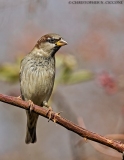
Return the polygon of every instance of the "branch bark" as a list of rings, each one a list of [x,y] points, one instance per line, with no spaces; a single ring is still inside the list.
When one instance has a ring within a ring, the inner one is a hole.
[[[53,111],[49,112],[48,113],[48,109],[35,105],[33,111],[38,114],[48,119],[51,113],[51,119],[53,122],[55,118],[56,122],[56,123],[77,134],[80,136],[85,138],[99,143],[105,145],[118,151],[119,152],[123,153],[124,151],[124,144],[118,141],[112,140],[97,134],[89,131],[81,127],[66,119],[58,115],[54,112]],[[19,99],[16,97],[9,96],[1,94],[0,95],[0,101],[6,103],[13,105],[20,108],[28,110],[29,108],[29,103],[20,99]]]

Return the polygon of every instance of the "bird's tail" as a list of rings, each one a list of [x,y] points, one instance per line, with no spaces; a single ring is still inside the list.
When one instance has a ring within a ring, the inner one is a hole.
[[[38,114],[32,112],[31,114],[30,111],[26,111],[27,115],[27,128],[25,142],[27,144],[31,143],[35,143],[37,139],[36,134],[36,128],[38,116]]]

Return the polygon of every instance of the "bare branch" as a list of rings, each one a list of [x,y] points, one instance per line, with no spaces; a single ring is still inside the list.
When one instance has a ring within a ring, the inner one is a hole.
[[[55,112],[51,111],[51,112],[52,113],[48,112],[48,109],[35,105],[34,104],[34,109],[33,111],[44,117],[48,119],[51,113],[51,120],[53,121],[55,117],[57,123],[62,126],[71,131],[74,132],[82,137],[83,137],[90,140],[94,141],[107,146],[112,148],[118,151],[119,152],[123,153],[124,151],[124,144],[118,141],[117,141],[110,139],[104,137],[95,133],[89,131],[81,127],[66,119],[62,117],[57,115]],[[29,103],[19,99],[20,98],[5,95],[1,94],[0,95],[0,101],[4,102],[18,107],[21,108],[28,110],[29,108]]]
[[[94,148],[95,149],[100,152],[100,153],[105,154],[112,157],[121,158],[122,156],[120,153],[115,150],[112,150],[112,149],[105,146],[101,145],[98,143],[92,142],[94,141],[89,141],[89,142]],[[120,139],[118,140],[122,139],[123,140],[124,139],[124,135],[122,134],[110,134],[112,135],[108,134],[110,135],[105,135],[106,138],[113,138],[115,140],[116,139]],[[86,127],[82,117],[79,117],[78,120],[78,124],[82,127],[86,129]],[[82,145],[80,144],[85,142],[84,141],[82,138],[77,144],[78,145]]]

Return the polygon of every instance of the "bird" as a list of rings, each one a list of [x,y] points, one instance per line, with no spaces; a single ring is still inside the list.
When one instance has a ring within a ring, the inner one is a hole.
[[[27,126],[25,142],[27,144],[31,143],[35,143],[37,140],[36,131],[36,127],[39,114],[33,112],[32,109],[32,104],[35,104],[41,106],[49,107],[48,105],[48,101],[51,95],[53,89],[55,77],[55,54],[62,46],[67,45],[67,43],[59,34],[51,33],[43,36],[39,39],[34,47],[22,60],[20,66],[20,87],[21,97],[24,101],[28,101],[30,105],[31,109],[30,110],[26,110],[27,120]]]

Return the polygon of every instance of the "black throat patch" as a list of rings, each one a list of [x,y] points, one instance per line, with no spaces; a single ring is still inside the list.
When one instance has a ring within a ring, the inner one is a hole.
[[[55,46],[52,52],[51,51],[51,56],[54,57],[55,53],[62,47],[60,46]]]

